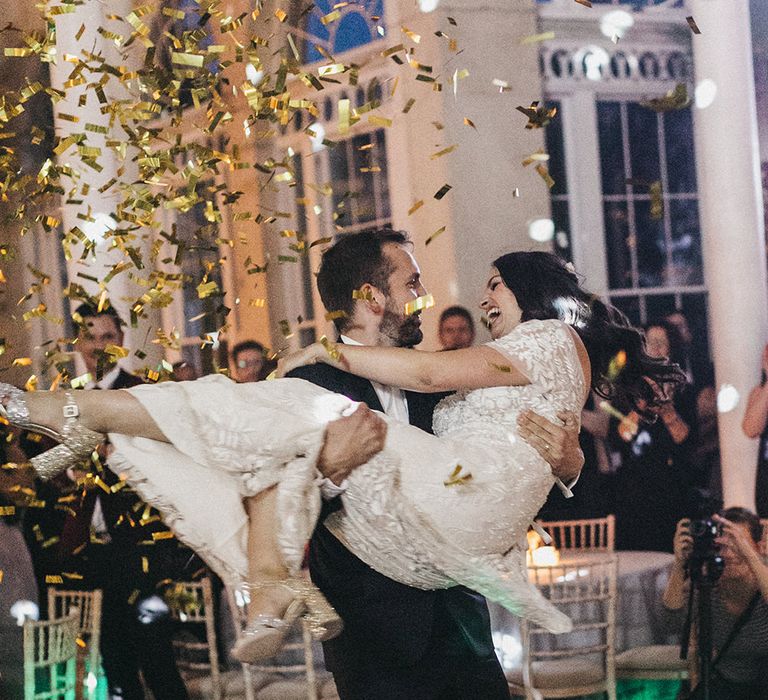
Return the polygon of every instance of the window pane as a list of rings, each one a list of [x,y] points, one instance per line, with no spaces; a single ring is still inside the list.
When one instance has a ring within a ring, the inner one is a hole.
[[[675,297],[672,295],[648,295],[646,298],[646,323],[657,323],[662,322],[665,316],[675,311]]]
[[[564,144],[563,140],[562,121],[563,116],[561,104],[556,101],[546,103],[549,108],[556,107],[558,112],[554,119],[545,127],[546,150],[549,155],[548,169],[555,183],[549,192],[553,195],[561,195],[567,193]]]
[[[630,251],[628,244],[629,237],[627,207],[625,203],[608,202],[604,206],[604,222],[606,234],[606,243],[607,261],[610,288],[614,289],[629,288],[633,286],[632,280]]]
[[[666,112],[664,118],[665,139],[667,155],[668,186],[670,193],[693,193],[697,192],[695,165],[694,140],[691,109]]]
[[[570,227],[568,207],[568,202],[564,200],[556,200],[551,202],[552,218],[555,225],[554,252],[566,260],[572,261],[572,251],[570,237]]]
[[[642,180],[648,183],[660,180],[658,129],[658,118],[656,113],[635,103],[628,103],[627,107],[628,125],[628,135],[631,158],[631,178]]]
[[[665,243],[662,220],[655,220],[651,218],[650,201],[636,201],[635,206],[636,245],[639,282],[640,287],[655,287],[664,285],[664,274],[666,262]]]
[[[626,193],[624,155],[622,137],[621,115],[620,102],[599,102],[597,106],[599,140],[600,140],[600,160],[602,175],[603,194],[622,194]]]
[[[695,200],[669,201],[672,230],[672,265],[670,285],[694,285],[703,284],[703,269],[698,211],[698,204]]]
[[[709,364],[711,360],[710,353],[707,310],[707,300],[706,293],[698,293],[694,294],[684,294],[682,298],[682,311],[687,320],[694,341],[691,346],[692,361],[698,367],[694,367],[694,372],[698,371],[702,375],[708,374]],[[697,382],[703,382],[710,377],[696,376]]]
[[[642,325],[640,309],[640,302],[638,297],[616,297],[611,299],[611,303],[624,313],[634,325],[638,326]]]
[[[375,183],[378,176],[375,170],[381,168],[371,134],[358,135],[352,139],[352,155],[355,173],[354,177],[358,184],[353,202],[354,223],[366,223],[376,219]]]

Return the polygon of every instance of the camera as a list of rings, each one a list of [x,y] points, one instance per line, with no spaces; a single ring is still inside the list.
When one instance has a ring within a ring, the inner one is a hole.
[[[693,495],[690,522],[690,532],[693,541],[692,550],[687,563],[688,576],[695,582],[706,581],[713,582],[718,579],[723,569],[723,560],[719,552],[719,547],[716,540],[721,535],[721,526],[713,519],[712,514],[719,511],[722,506],[722,502],[703,491],[696,491]]]

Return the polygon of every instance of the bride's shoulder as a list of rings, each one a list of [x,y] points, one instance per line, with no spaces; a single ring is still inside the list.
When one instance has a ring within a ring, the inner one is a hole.
[[[508,338],[518,336],[532,336],[552,334],[565,334],[570,336],[570,326],[559,319],[532,319],[519,324],[507,334],[504,338]]]

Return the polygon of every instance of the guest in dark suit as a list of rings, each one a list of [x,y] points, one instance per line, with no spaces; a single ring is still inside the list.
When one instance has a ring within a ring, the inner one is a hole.
[[[83,470],[69,470],[69,481],[39,485],[39,498],[46,501],[46,508],[27,524],[31,541],[36,543],[44,569],[43,576],[55,576],[65,588],[103,589],[101,652],[111,700],[145,700],[145,691],[140,677],[158,700],[187,700],[188,694],[177,668],[171,641],[172,623],[156,585],[163,580],[184,578],[201,566],[189,549],[182,546],[162,523],[159,513],[151,509],[106,466],[83,465]],[[143,382],[111,361],[105,350],[109,345],[123,346],[122,321],[112,307],[101,311],[83,303],[73,315],[79,327],[77,345],[91,379],[84,386],[85,390],[130,388]],[[60,541],[42,549],[56,533]]]
[[[495,700],[509,697],[508,686],[494,652],[487,606],[482,597],[462,587],[433,591],[414,589],[382,576],[351,553],[322,526],[322,517],[310,543],[309,561],[311,577],[342,616],[346,627],[340,636],[324,644],[326,666],[333,674],[341,700],[462,700],[468,698]],[[317,280],[320,293],[327,310],[345,312],[337,324],[343,343],[409,347],[422,341],[419,314],[405,315],[405,304],[426,293],[406,234],[387,230],[344,236],[325,253]],[[431,432],[433,409],[443,395],[420,394],[378,385],[322,363],[294,370],[289,376],[305,379]],[[358,412],[329,426],[318,467],[325,477],[326,513],[343,506],[344,477],[370,457],[354,451],[354,432],[362,421],[382,421],[363,406]],[[544,432],[558,458],[558,475],[567,478],[577,475],[583,462],[575,430],[566,430],[548,422],[528,418],[522,431],[538,449]],[[373,432],[369,444],[377,442]]]

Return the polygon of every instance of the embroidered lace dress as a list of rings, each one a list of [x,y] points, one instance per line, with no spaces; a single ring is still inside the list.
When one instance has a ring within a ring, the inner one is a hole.
[[[325,526],[350,550],[378,572],[408,585],[428,590],[463,584],[512,611],[558,633],[570,629],[570,620],[550,605],[528,581],[525,563],[525,534],[555,481],[548,464],[517,435],[516,418],[521,411],[530,409],[555,421],[560,410],[580,411],[585,391],[584,380],[571,329],[557,320],[523,322],[504,338],[488,343],[531,381],[520,387],[496,387],[460,392],[441,401],[434,413],[435,436],[389,418],[386,445],[382,452],[350,475],[343,508],[326,519]],[[156,506],[180,538],[197,551],[228,582],[246,578],[247,517],[241,499],[276,484],[280,521],[279,542],[290,567],[298,568],[321,506],[314,467],[327,422],[355,409],[356,403],[297,378],[250,384],[236,384],[218,375],[194,381],[130,388],[162,429],[170,444],[110,434],[116,450],[110,461],[151,505]]]

